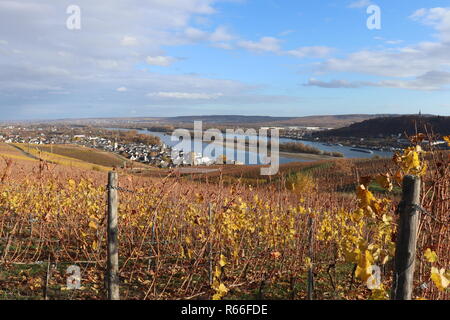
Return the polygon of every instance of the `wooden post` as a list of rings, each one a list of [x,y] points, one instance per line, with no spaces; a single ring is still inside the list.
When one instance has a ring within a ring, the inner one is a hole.
[[[403,181],[403,192],[402,201],[399,206],[398,211],[400,217],[398,227],[398,235],[396,244],[395,265],[395,270],[392,291],[392,300],[411,300],[412,296],[416,251],[417,237],[419,218],[419,210],[415,207],[420,205],[420,178],[416,176],[406,175]]]
[[[118,194],[117,192],[118,176],[117,172],[111,171],[108,175],[108,200],[107,239],[108,245],[107,249],[108,257],[107,273],[108,295],[108,300],[120,300],[119,289],[119,278],[118,273],[119,269],[118,248]]]
[[[155,212],[152,224],[151,243],[151,248],[149,254],[150,256],[148,266],[148,271],[156,265],[155,260],[156,262],[156,257],[154,258],[152,258],[154,253],[157,251],[154,248],[157,243],[156,240],[156,231],[157,215],[157,211],[155,211]]]
[[[51,260],[49,256],[47,264],[47,270],[45,282],[44,293],[44,300],[49,300],[48,296],[49,290],[49,282],[51,278]]]
[[[308,254],[310,261],[311,264],[308,270],[307,289],[307,296],[308,300],[313,300],[314,298],[314,282],[313,265],[312,267],[313,261],[313,256],[314,252],[313,247],[314,244],[313,239],[314,220],[310,215],[308,222],[309,231],[308,240],[308,246],[309,246],[308,250]]]
[[[209,224],[209,250],[209,281],[211,286],[213,283],[213,247],[212,245],[213,241],[212,236],[213,216],[212,207],[210,202],[208,206]]]

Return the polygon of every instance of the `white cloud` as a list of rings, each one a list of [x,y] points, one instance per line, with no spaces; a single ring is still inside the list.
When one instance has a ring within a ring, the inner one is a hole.
[[[434,8],[432,9],[421,9],[415,12],[410,18],[433,27],[438,33],[438,39],[441,41],[431,42],[422,42],[414,45],[380,50],[375,51],[371,50],[364,50],[352,53],[344,58],[332,58],[320,63],[317,71],[326,73],[333,72],[348,72],[379,76],[389,78],[381,81],[369,83],[369,85],[376,86],[391,87],[418,90],[437,90],[445,88],[448,84],[447,77],[442,75],[438,76],[437,71],[442,72],[450,71],[450,8]],[[398,44],[398,42],[390,42],[393,44]]]
[[[385,40],[386,44],[395,45],[400,44],[404,42],[403,40],[386,40],[386,42]]]
[[[184,30],[185,37],[186,36],[189,40],[194,41],[203,41],[207,39],[208,35],[208,33],[202,30],[196,28],[190,27],[189,27]]]
[[[218,48],[226,50],[230,50],[234,49],[234,46],[228,43],[222,43],[218,42],[220,43],[213,43],[212,46]]]
[[[280,43],[281,42],[279,39],[272,37],[262,37],[259,41],[253,42],[255,41],[239,41],[238,44],[239,47],[244,48],[251,51],[260,52],[278,52],[281,50]]]
[[[229,45],[227,42],[234,40],[236,37],[229,32],[226,27],[222,26],[218,26],[214,31],[210,32],[205,31],[197,28],[191,27],[186,28],[183,33],[183,37],[190,42],[210,42],[214,45],[218,43],[226,43]]]
[[[352,88],[373,87],[396,88],[421,91],[434,91],[441,90],[446,85],[450,85],[450,72],[436,71],[430,71],[412,80],[392,79],[377,81],[353,81],[341,80],[321,81],[313,78],[309,79],[307,83],[303,86],[312,86],[324,88]]]
[[[382,37],[377,37],[379,36],[375,37],[374,36],[374,40],[376,40],[384,42],[386,44],[392,45],[396,45],[400,44],[404,42],[403,40],[388,40]]]
[[[350,82],[346,80],[321,81],[314,78],[310,78],[306,84],[303,85],[306,86],[312,86],[326,88],[358,88],[362,86],[362,84],[357,82]]]
[[[332,52],[334,51],[334,49],[329,47],[321,46],[314,46],[310,47],[303,47],[293,50],[292,50],[285,52],[289,55],[299,58],[311,57],[314,58],[323,58],[327,56]]]
[[[221,93],[211,93],[213,94],[205,93],[198,93],[176,92],[157,92],[155,93],[150,93],[146,95],[149,97],[164,98],[171,99],[192,100],[211,100],[216,99],[224,95]]]
[[[148,56],[146,59],[146,61],[149,65],[167,67],[169,66],[176,61],[176,59],[172,57],[164,56]]]
[[[96,66],[102,69],[107,69],[111,70],[118,69],[120,65],[119,62],[119,61],[111,59],[97,59],[99,60],[95,60]]]
[[[225,26],[214,26],[213,22],[198,29],[192,23],[197,18],[207,19],[216,12],[213,7],[219,0],[130,0],[112,1],[106,5],[101,1],[76,0],[82,11],[82,30],[70,31],[65,26],[67,3],[53,0],[26,0],[16,1],[0,0],[0,27],[2,31],[0,49],[0,109],[3,117],[37,117],[88,116],[108,113],[112,116],[128,115],[130,103],[139,112],[149,114],[147,92],[162,93],[151,98],[161,105],[186,105],[185,113],[197,105],[216,102],[241,104],[266,101],[281,102],[286,101],[288,97],[271,95],[263,96],[253,86],[243,82],[202,75],[182,74],[161,74],[148,68],[136,68],[144,63],[162,66],[172,65],[178,59],[161,54],[168,47],[204,42],[208,45],[231,49],[236,38]],[[61,101],[58,93],[71,91],[73,99]],[[116,92],[131,92],[111,98],[111,87]],[[20,58],[12,51],[21,52]],[[185,29],[191,37],[186,37]]]
[[[130,36],[124,36],[121,41],[121,45],[124,46],[137,46],[139,43],[137,39],[137,38]]]
[[[220,27],[218,27],[210,36],[210,41],[215,42],[225,42],[233,40],[235,37],[228,32],[227,28],[226,28],[222,26]]]
[[[281,32],[280,31],[279,36],[286,36],[290,34],[295,33],[295,30],[286,30]]]
[[[433,27],[439,32],[438,37],[444,41],[450,41],[450,7],[448,8],[437,7],[437,8],[426,9],[424,8],[418,10],[409,17],[415,21],[419,21],[422,23]]]
[[[319,70],[322,72],[349,72],[395,78],[418,78],[435,70],[441,70],[450,67],[450,56],[446,53],[450,51],[450,46],[441,44],[424,43],[415,47],[408,47],[397,50],[389,50],[373,52],[374,51],[361,51],[350,55],[344,59],[330,59],[320,65]],[[428,85],[423,88],[429,90]],[[402,83],[409,80],[402,80]],[[436,83],[434,83],[433,88],[435,87]],[[394,81],[389,83],[394,84]]]
[[[358,0],[353,2],[348,5],[348,8],[362,8],[370,6],[372,3],[372,1],[368,0]]]
[[[238,47],[251,51],[258,53],[267,52],[271,52],[280,55],[287,55],[299,58],[323,58],[329,55],[334,49],[329,47],[323,46],[316,46],[302,47],[292,50],[285,51],[281,48],[281,44],[282,40],[272,37],[263,37],[257,41],[239,41],[237,44]]]
[[[41,13],[45,11],[49,11],[50,7],[50,6],[44,3],[32,3],[24,1],[19,1],[21,2],[10,0],[2,0],[0,3],[0,9],[4,11],[17,12],[23,13],[24,12],[32,12],[37,13],[37,12]]]

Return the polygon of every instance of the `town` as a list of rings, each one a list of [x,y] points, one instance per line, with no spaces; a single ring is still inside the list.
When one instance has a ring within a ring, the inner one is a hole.
[[[148,135],[137,134],[136,131],[116,132],[108,130],[89,128],[90,129],[52,127],[48,128],[36,127],[8,126],[0,129],[0,142],[11,144],[48,145],[66,145],[71,144],[100,150],[117,154],[132,161],[141,163],[160,168],[170,168],[186,166],[208,166],[216,164],[241,164],[234,161],[226,161],[222,156],[216,159],[212,159],[195,152],[185,152],[182,150],[178,150],[161,142],[159,138]],[[82,133],[85,131],[89,133]]]

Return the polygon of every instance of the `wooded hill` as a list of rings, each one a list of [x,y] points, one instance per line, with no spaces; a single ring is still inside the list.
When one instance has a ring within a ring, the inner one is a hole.
[[[376,118],[353,124],[347,127],[317,133],[316,136],[323,137],[359,137],[363,138],[376,137],[384,137],[401,134],[413,135],[417,132],[426,133],[425,128],[430,132],[442,135],[450,135],[450,117],[446,116],[434,116],[412,115],[407,116],[389,117],[384,117]]]

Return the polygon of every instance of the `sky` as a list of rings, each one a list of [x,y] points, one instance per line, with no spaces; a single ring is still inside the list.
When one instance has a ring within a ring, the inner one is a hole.
[[[327,1],[291,0],[109,0],[0,0],[0,120],[58,119],[67,118],[202,115],[262,115],[292,117],[313,115],[352,114],[419,113],[450,115],[450,2],[446,0],[341,0]]]

